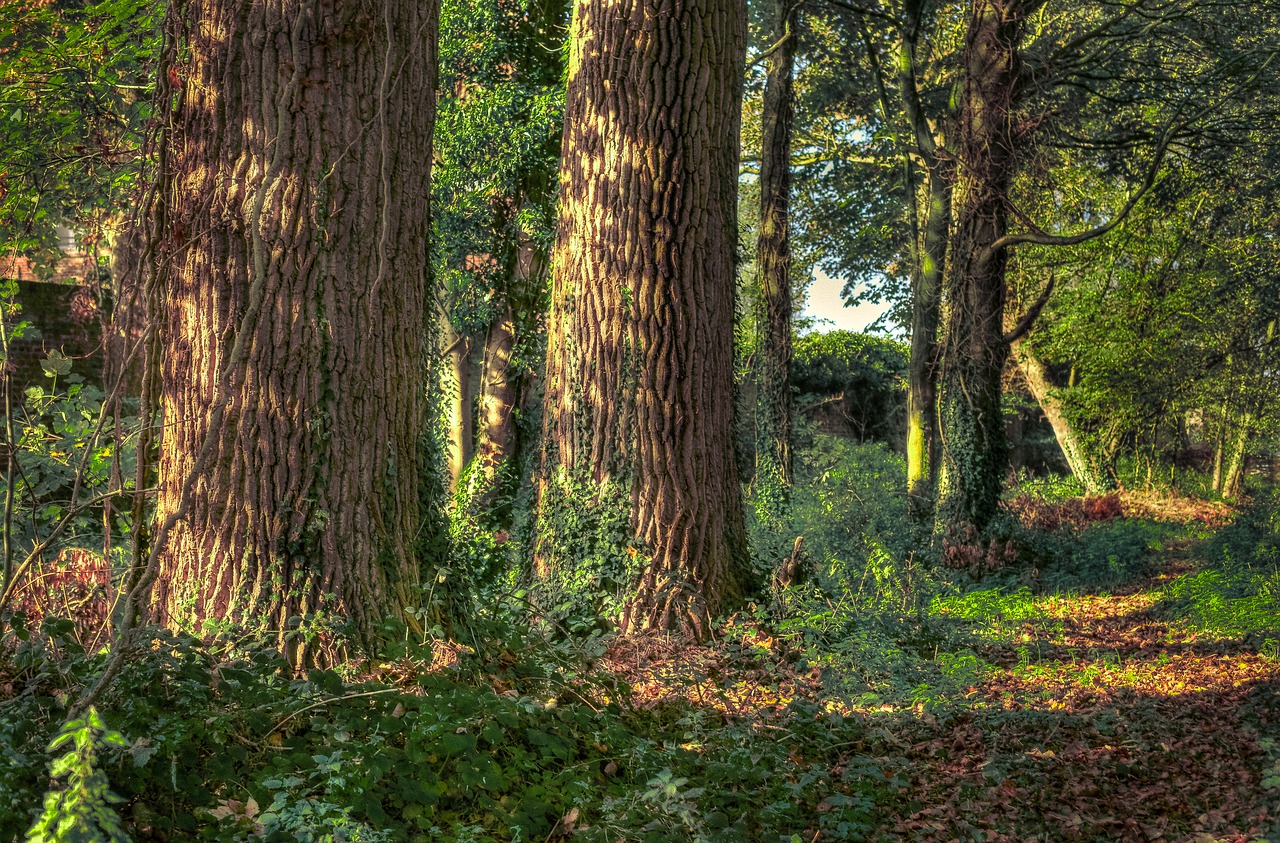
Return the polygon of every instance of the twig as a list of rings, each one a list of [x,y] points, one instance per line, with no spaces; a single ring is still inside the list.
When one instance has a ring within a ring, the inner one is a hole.
[[[316,702],[303,707],[292,712],[281,720],[266,733],[267,737],[279,730],[293,718],[308,711],[334,703],[354,699],[377,696],[383,694],[399,692],[400,688],[393,687],[364,692],[357,692]]]

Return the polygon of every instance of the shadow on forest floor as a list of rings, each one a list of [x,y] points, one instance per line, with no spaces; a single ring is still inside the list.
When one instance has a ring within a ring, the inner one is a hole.
[[[727,630],[727,639],[709,647],[656,643],[615,648],[608,665],[631,682],[641,706],[713,710],[727,722],[754,721],[760,729],[787,735],[799,719],[860,719],[866,730],[836,750],[817,742],[795,747],[797,765],[874,767],[885,782],[872,813],[875,829],[865,837],[841,837],[823,817],[844,805],[839,798],[820,801],[814,823],[800,834],[802,840],[1039,841],[1256,841],[1280,833],[1280,655],[1276,650],[1280,613],[1246,588],[1231,592],[1239,572],[1202,552],[1209,544],[1165,525],[1118,522],[1107,526],[1108,536],[1143,536],[1141,559],[1112,593],[975,590],[934,604],[931,622],[953,646],[921,664],[904,655],[900,693],[858,693],[861,666],[854,659],[825,670],[807,663],[798,642],[779,638],[749,624]],[[1206,605],[1236,623],[1206,625]],[[1248,604],[1243,620],[1232,613],[1231,600]],[[797,699],[813,704],[788,708]]]

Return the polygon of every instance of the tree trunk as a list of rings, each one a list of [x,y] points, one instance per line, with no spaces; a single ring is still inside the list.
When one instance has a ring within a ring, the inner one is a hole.
[[[1019,142],[1015,109],[1019,63],[1017,50],[1027,3],[986,0],[974,4],[966,39],[963,76],[956,94],[959,100],[957,179],[953,195],[956,206],[955,238],[947,278],[948,319],[941,379],[940,409],[944,461],[939,512],[946,526],[954,531],[968,526],[982,534],[998,510],[1007,457],[1001,402],[1001,375],[1009,350],[1003,335],[1006,251],[991,248],[1007,231],[1008,198]]]
[[[1221,493],[1225,498],[1238,498],[1242,495],[1244,477],[1247,460],[1247,443],[1253,416],[1249,412],[1245,412],[1237,425],[1236,434],[1232,439],[1230,456],[1222,482]]]
[[[733,604],[747,589],[744,524],[732,436],[733,328],[741,75],[745,51],[745,7],[740,0],[585,0],[576,6],[571,37],[561,181],[561,217],[552,291],[535,571],[546,576],[584,563],[573,545],[586,541],[580,530],[548,540],[556,520],[583,511],[585,499],[621,488],[622,523],[633,538],[631,552],[644,563],[625,587],[622,629],[681,629],[703,636],[710,618]]]
[[[1214,492],[1221,493],[1223,489],[1223,480],[1224,458],[1227,442],[1228,420],[1227,405],[1224,400],[1218,421],[1216,434],[1214,441],[1212,464],[1211,487]]]
[[[516,412],[524,379],[517,376],[512,365],[517,339],[517,324],[509,302],[499,312],[486,334],[480,377],[478,413],[478,439],[469,506],[474,514],[488,518],[490,523],[508,523],[510,507],[502,507],[503,513],[493,512],[497,500],[514,495],[518,475],[512,464],[517,458]],[[513,275],[513,289],[529,290],[544,270],[545,263],[532,243],[525,241],[520,244]]]
[[[792,79],[796,40],[796,14],[793,0],[774,0],[772,7],[772,47],[764,91],[760,181],[761,211],[758,251],[763,329],[758,359],[755,483],[779,487],[769,490],[769,497],[778,496],[778,508],[784,511],[793,480],[791,367],[792,353],[792,297],[789,243],[790,156],[793,112]]]
[[[457,332],[444,315],[440,319],[441,331],[445,337],[446,359],[444,390],[448,425],[447,468],[451,491],[457,492],[465,470],[471,464],[475,451],[476,407],[477,381],[474,348],[476,344],[471,337]]]
[[[913,207],[911,292],[912,298],[911,342],[909,360],[906,452],[907,460],[908,513],[917,527],[929,524],[940,468],[937,392],[943,281],[951,232],[952,200],[955,178],[953,154],[947,147],[952,113],[929,122],[921,103],[916,66],[917,47],[923,31],[920,25],[924,4],[915,0],[903,4],[906,21],[901,31],[897,69],[898,92],[914,145],[914,155],[922,159],[927,180],[925,220],[921,236],[918,210]],[[913,161],[910,153],[905,162],[907,189],[914,190]],[[885,103],[886,118],[890,107]]]
[[[340,655],[335,640],[342,626],[358,645],[373,646],[385,618],[411,623],[402,608],[418,599],[426,546],[438,536],[432,488],[425,388],[433,319],[427,288],[428,195],[433,127],[437,9],[432,0],[380,0],[357,4],[287,0],[188,0],[188,53],[176,72],[183,83],[170,152],[177,175],[166,242],[172,258],[163,323],[162,405],[164,422],[158,503],[159,574],[153,596],[153,614],[166,625],[199,629],[206,620],[273,631],[297,663],[324,663]]]
[[[912,277],[912,322],[909,370],[907,450],[909,511],[918,522],[931,512],[938,466],[936,440],[938,344],[943,276],[947,251],[951,214],[951,185],[936,163],[928,169],[928,203],[923,241]]]
[[[1104,494],[1115,487],[1108,476],[1094,465],[1086,446],[1065,414],[1061,402],[1055,393],[1045,366],[1023,342],[1015,341],[1010,348],[1032,394],[1052,428],[1056,440],[1073,475],[1090,495]]]

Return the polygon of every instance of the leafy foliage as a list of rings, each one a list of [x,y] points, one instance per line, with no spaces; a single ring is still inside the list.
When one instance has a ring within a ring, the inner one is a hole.
[[[31,3],[0,3],[0,241],[9,257],[16,251],[49,261],[58,250],[54,225],[63,222],[81,225],[89,231],[86,245],[95,246],[105,217],[118,213],[138,181],[142,163],[138,155],[150,110],[150,75],[158,42],[158,4],[152,0],[111,0],[107,2]]]
[[[118,816],[110,806],[121,798],[110,792],[107,778],[97,766],[99,751],[108,747],[124,747],[125,743],[123,736],[107,727],[97,710],[91,707],[84,717],[68,721],[47,748],[51,753],[73,742],[73,748],[55,760],[52,766],[53,779],[68,778],[65,788],[48,792],[45,798],[44,810],[27,834],[25,843],[77,843],[104,840],[114,843],[123,843],[129,839]]]

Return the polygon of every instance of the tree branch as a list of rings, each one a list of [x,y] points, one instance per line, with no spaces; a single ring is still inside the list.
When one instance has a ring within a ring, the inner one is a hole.
[[[774,44],[759,55],[747,63],[747,69],[753,68],[770,57],[775,52],[783,46],[794,34],[791,30],[786,33]]]
[[[1039,229],[1002,236],[984,250],[980,258],[982,262],[990,261],[1004,249],[1023,244],[1061,247],[1081,244],[1106,234],[1122,223],[1136,206],[1154,186],[1174,134],[1174,126],[1170,125],[1163,134],[1156,148],[1152,162],[1139,189],[1131,195],[1120,211],[1109,221],[1086,231],[1071,235],[1053,235]]]
[[[1051,274],[1048,282],[1043,292],[1019,320],[1011,331],[1005,334],[1003,338],[1005,343],[1011,345],[1024,337],[1028,332],[1046,305],[1055,286],[1055,277]]]
[[[846,0],[818,0],[818,2],[824,2],[834,6],[856,14],[869,16],[878,18],[896,26],[897,22],[891,15],[878,7],[866,7],[857,5]]]

